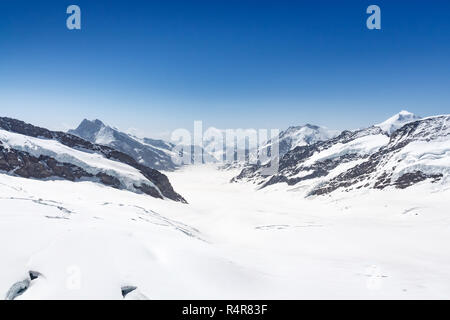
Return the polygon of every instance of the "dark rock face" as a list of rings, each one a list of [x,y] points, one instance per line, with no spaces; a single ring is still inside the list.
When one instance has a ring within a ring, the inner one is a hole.
[[[24,293],[29,287],[31,283],[31,281],[30,279],[27,279],[14,283],[8,291],[6,295],[5,300],[13,300]]]
[[[178,167],[173,162],[170,155],[170,151],[173,149],[174,145],[160,140],[146,138],[141,141],[131,136],[116,129],[107,126],[99,120],[91,121],[84,119],[76,129],[67,131],[70,133],[95,144],[100,135],[107,136],[101,144],[106,145],[114,149],[124,153],[130,156],[141,164],[154,169],[161,170],[173,170]]]
[[[19,281],[13,284],[10,288],[6,294],[5,299],[6,300],[13,300],[27,291],[33,281],[37,279],[42,276],[42,274],[36,271],[29,271],[28,273],[28,277],[21,281]]]
[[[135,286],[125,286],[121,287],[122,296],[125,298],[128,294],[137,289],[137,287]]]
[[[95,176],[99,178],[101,183],[105,185],[110,186],[116,188],[120,188],[121,186],[121,182],[116,178],[111,176],[104,173],[99,173]],[[147,194],[149,194],[148,192]]]
[[[424,174],[423,172],[419,171],[414,171],[416,172],[407,173],[403,175],[396,180],[394,184],[397,188],[403,189],[422,181],[424,181],[428,179],[431,179],[433,183],[438,181],[444,176],[441,174]]]
[[[5,171],[18,176],[25,178],[45,179],[53,177],[58,177],[67,180],[74,181],[86,178],[90,178],[108,186],[116,188],[122,188],[120,181],[116,178],[101,172],[95,175],[88,173],[83,169],[73,164],[60,162],[51,157],[41,155],[40,157],[35,157],[26,152],[10,149],[6,149],[0,144],[0,171]],[[143,191],[149,195],[151,193]]]
[[[378,126],[352,132],[345,131],[335,138],[296,148],[286,153],[280,160],[278,174],[267,177],[259,174],[264,165],[255,165],[244,168],[239,175],[232,179],[232,183],[243,180],[256,182],[263,187],[278,183],[286,183],[290,185],[294,185],[302,181],[320,177],[326,177],[330,171],[342,164],[360,159],[360,163],[315,187],[308,195],[321,195],[329,193],[341,188],[370,188],[383,189],[389,186],[403,189],[425,180],[436,182],[442,179],[443,175],[438,173],[428,174],[418,170],[411,172],[406,172],[400,176],[393,175],[396,166],[386,165],[393,163],[396,155],[411,142],[416,141],[430,142],[439,139],[450,139],[450,132],[448,122],[449,116],[437,116],[408,123],[392,133],[387,144],[371,154],[362,155],[357,153],[350,153],[319,161],[306,165],[306,161],[310,159],[315,153],[325,150],[337,144],[345,144],[363,136],[385,134]],[[398,158],[397,163],[402,160]]]
[[[145,193],[158,198],[166,197],[175,201],[186,202],[184,198],[174,191],[167,177],[158,171],[150,168],[138,163],[134,158],[124,153],[117,151],[110,147],[94,144],[79,137],[62,132],[57,132],[34,126],[18,120],[0,117],[0,128],[4,130],[37,138],[50,139],[56,140],[68,147],[83,151],[98,153],[109,159],[124,163],[139,170],[143,175],[161,191],[161,194],[149,184],[138,189]],[[6,149],[0,145],[0,170],[12,173],[27,178],[36,178],[41,179],[53,177],[58,177],[72,181],[83,178],[93,178],[93,176],[81,168],[72,164],[59,162],[53,158],[45,156],[41,156],[37,158],[25,152],[12,149]],[[103,184],[116,188],[122,188],[120,181],[116,178],[103,173],[99,173],[95,176]]]
[[[9,172],[24,178],[32,178],[43,179],[51,177],[59,177],[67,180],[74,181],[83,177],[91,177],[93,176],[81,168],[71,164],[58,162],[53,158],[46,156],[35,157],[25,152],[12,149],[5,149],[0,143],[0,170]]]
[[[266,186],[283,181],[290,185],[294,185],[302,181],[316,178],[320,177],[324,177],[328,175],[330,171],[337,167],[339,165],[344,163],[362,158],[363,157],[353,154],[348,155],[344,155],[340,157],[333,159],[327,159],[323,161],[318,161],[313,164],[309,166],[302,166],[292,171],[294,175],[299,173],[303,171],[311,172],[300,177],[292,178],[288,178],[282,175],[280,176],[275,176],[270,180],[262,186]],[[285,178],[278,181],[272,179],[277,177]]]
[[[331,192],[341,187],[349,187],[359,183],[363,185],[366,180],[367,182],[365,186],[371,186],[367,180],[376,178],[375,183],[372,188],[383,189],[388,186],[393,186],[403,189],[430,178],[432,182],[437,182],[442,178],[443,174],[426,174],[417,169],[415,172],[406,173],[394,180],[393,171],[396,168],[385,168],[384,164],[388,163],[399,151],[413,141],[430,141],[436,139],[448,139],[448,117],[440,116],[421,120],[409,123],[397,130],[393,133],[387,146],[383,147],[378,151],[370,156],[368,160],[350,169],[327,182],[326,184],[317,188],[310,193],[312,195],[319,195]]]

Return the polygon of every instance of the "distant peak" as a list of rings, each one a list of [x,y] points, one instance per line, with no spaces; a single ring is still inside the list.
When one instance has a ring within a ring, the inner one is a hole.
[[[93,120],[83,119],[83,121],[79,124],[77,128],[73,130],[69,130],[68,133],[70,133],[91,141],[95,141],[94,137],[98,134],[97,133],[107,128],[103,123],[103,122],[97,119]]]
[[[400,112],[392,116],[382,123],[385,123],[395,121],[401,119],[414,119],[412,120],[420,119],[420,117],[406,110],[401,110]]]
[[[408,123],[411,122],[421,119],[422,118],[406,110],[401,110],[400,112],[392,116],[383,122],[375,125],[375,126],[380,127],[383,131],[389,135],[399,128]]]
[[[296,126],[289,126],[285,131],[286,133],[290,133],[301,130],[302,129],[307,128],[313,130],[319,131],[321,128],[321,127],[307,123],[308,124]]]
[[[308,123],[303,126],[306,127],[307,127],[314,130],[319,130],[320,128],[319,126],[315,125],[313,125]]]
[[[103,122],[101,120],[97,119],[96,119],[93,121],[96,125],[105,126]]]
[[[90,128],[95,127],[100,128],[105,126],[105,125],[102,121],[98,119],[92,120],[84,119],[80,124],[78,128],[84,128],[88,127]]]

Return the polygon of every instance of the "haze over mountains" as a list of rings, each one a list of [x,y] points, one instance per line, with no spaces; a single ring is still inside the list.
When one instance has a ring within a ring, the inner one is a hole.
[[[84,119],[76,129],[69,130],[68,133],[78,136],[90,142],[108,146],[132,156],[137,162],[158,170],[174,170],[180,166],[173,161],[175,143],[167,141],[147,138],[139,138],[107,125],[97,119],[92,121]],[[195,151],[201,156],[197,163],[222,163],[226,157],[227,148],[231,148],[234,153],[233,161],[244,161],[250,157],[256,158],[257,151],[247,139],[252,138],[248,131],[239,129],[231,131],[242,136],[228,137],[225,129],[208,128],[203,137],[202,145],[194,145],[195,141],[185,145],[184,148],[191,148],[192,158],[189,164],[194,163]],[[278,139],[280,156],[284,154],[295,147],[325,140],[337,135],[340,132],[309,124],[298,126],[292,126],[285,130],[280,132]],[[262,141],[258,148],[259,152],[270,154],[273,140]],[[238,153],[247,156],[238,159]]]
[[[281,157],[288,152],[293,149],[299,146],[310,145],[315,143],[321,141],[327,140],[336,136],[339,132],[335,130],[331,130],[327,128],[309,124],[298,126],[292,126],[285,130],[280,133],[278,139],[277,139],[279,155]],[[269,140],[260,148],[260,152],[270,154],[273,141]]]
[[[290,127],[279,134],[279,172],[268,177],[260,173],[269,164],[261,163],[246,164],[242,159],[235,159],[235,163],[244,168],[242,172],[231,180],[234,182],[245,181],[254,183],[260,188],[284,182],[297,190],[303,190],[306,195],[317,195],[331,192],[339,188],[384,188],[388,186],[403,188],[425,180],[435,183],[447,180],[449,143],[448,115],[422,118],[406,111],[402,111],[385,121],[368,128],[339,133],[325,128],[308,124],[302,126]],[[173,162],[174,144],[167,141],[136,137],[109,126],[98,120],[83,120],[77,128],[66,133],[51,131],[8,118],[0,118],[1,137],[0,144],[3,156],[0,169],[20,176],[45,179],[56,177],[72,180],[93,179],[110,186],[177,200],[183,199],[171,189],[170,183],[157,170],[175,170],[180,167]],[[258,152],[270,153],[273,141],[268,139],[258,150],[246,150],[250,157],[255,157]],[[221,145],[215,147],[214,161],[220,162],[224,149],[220,150]],[[205,140],[204,152],[211,149],[211,144],[218,143],[214,139]],[[216,133],[225,135],[225,131],[216,129]],[[117,168],[117,162],[112,159],[122,162],[123,166]]]
[[[242,173],[232,179],[233,182],[248,181],[257,184],[259,189],[278,183],[286,183],[297,190],[303,190],[306,195],[317,195],[331,192],[340,187],[370,188],[384,188],[391,185],[402,189],[425,180],[432,182],[446,181],[447,171],[445,160],[447,156],[448,134],[446,123],[448,116],[431,117],[423,119],[404,110],[384,121],[371,127],[352,131],[339,132],[310,124],[290,127],[279,134],[278,138],[280,171],[276,175],[269,176],[261,175],[262,170],[269,165],[257,162],[258,154],[271,154],[272,140],[262,143],[258,149],[246,149],[238,154],[246,154],[245,158],[238,158],[237,147],[249,148],[249,144],[235,139],[227,141],[225,130],[209,128],[199,152],[204,155],[200,163],[224,161],[226,151],[224,146],[234,148],[234,158],[232,164],[226,164],[227,168],[243,167]],[[139,162],[158,169],[173,170],[179,167],[172,162],[174,144],[160,140],[140,139],[105,125],[99,120],[92,121],[84,120],[78,128],[69,132],[95,143],[104,144],[128,154]],[[427,141],[427,153],[422,155],[419,151],[421,141]],[[401,145],[394,142],[397,137],[409,135]],[[444,163],[443,167],[435,164],[440,162]],[[251,164],[244,164],[251,159]],[[211,157],[206,157],[207,151]]]

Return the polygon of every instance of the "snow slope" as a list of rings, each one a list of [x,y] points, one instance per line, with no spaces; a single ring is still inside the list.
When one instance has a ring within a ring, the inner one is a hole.
[[[394,185],[399,188],[407,188],[414,184],[426,180],[430,183],[447,184],[450,170],[450,128],[448,115],[434,116],[416,120],[416,115],[403,111],[380,124],[356,131],[344,131],[339,135],[328,140],[316,142],[310,145],[299,146],[286,153],[279,161],[279,170],[274,174],[270,175],[264,174],[266,165],[251,165],[244,167],[240,173],[231,180],[235,182],[251,182],[262,188],[275,184],[284,183],[290,186],[291,190],[301,191],[301,196],[310,196],[327,194],[343,187],[347,191],[363,188],[376,188],[380,189]],[[396,131],[390,131],[400,126]]]
[[[78,136],[93,143],[110,146],[116,150],[123,152],[132,157],[141,164],[156,169],[171,170],[177,168],[172,159],[174,145],[164,141],[146,138],[139,138],[133,135],[121,131],[116,128],[109,126],[98,120],[91,121],[84,119],[76,129],[67,131],[69,133]]]
[[[252,280],[251,272],[238,268],[224,256],[220,256],[202,237],[198,231],[172,218],[161,215],[160,211],[167,213],[175,210],[182,214],[190,211],[186,206],[174,206],[165,201],[104,187],[90,182],[47,181],[29,180],[1,174],[0,179],[0,205],[1,209],[0,246],[2,261],[0,276],[0,291],[4,296],[12,285],[27,278],[30,270],[42,275],[31,282],[29,289],[16,299],[122,299],[121,288],[127,286],[136,286],[140,297],[155,299],[197,298],[205,296],[205,289],[211,297],[230,294],[230,281],[239,288],[242,279]],[[224,276],[216,278],[217,273]]]
[[[26,152],[36,157],[43,155],[51,157],[62,163],[69,163],[82,168],[93,175],[102,172],[117,178],[128,190],[136,192],[139,191],[134,187],[145,183],[156,189],[161,194],[159,190],[153,183],[143,176],[140,171],[130,166],[120,162],[107,159],[100,154],[74,149],[62,144],[55,140],[36,138],[0,129],[0,141],[6,149],[11,148]]]
[[[422,119],[418,116],[405,110],[403,110],[396,114],[394,115],[380,124],[376,124],[375,126],[380,127],[383,131],[389,135],[390,135],[396,130],[400,128],[404,125],[411,122]]]
[[[319,141],[327,140],[336,136],[340,133],[334,130],[331,130],[327,128],[309,124],[300,126],[292,126],[287,129],[283,131],[279,134],[278,142],[279,146],[279,152],[280,156],[282,156],[289,151],[294,149],[299,146],[311,145]],[[267,152],[266,150],[271,148],[274,142],[275,141],[269,140],[261,147],[262,152]]]
[[[329,148],[325,149],[313,154],[313,155],[302,164],[305,166],[311,165],[316,162],[325,160],[330,159],[338,158],[346,155],[353,154],[357,155],[361,157],[372,154],[378,150],[383,146],[386,145],[389,140],[387,136],[379,134],[380,135],[369,135],[360,137],[353,140],[347,143],[338,143],[333,145]]]
[[[15,299],[121,299],[124,287],[137,287],[127,298],[172,299],[288,299],[304,298],[383,299],[450,298],[450,218],[448,214],[450,189],[436,189],[431,184],[418,184],[406,190],[361,190],[351,194],[339,192],[312,200],[304,199],[279,184],[257,191],[249,184],[229,184],[230,179],[237,171],[222,171],[210,165],[186,166],[178,171],[167,173],[176,188],[186,195],[189,205],[166,201],[103,186],[92,182],[46,181],[33,180],[0,174],[0,292],[5,296],[13,285],[29,278],[29,271],[40,275],[29,283],[29,288]]]
[[[318,186],[311,194],[318,195],[331,192],[342,187],[349,191],[356,189],[368,187],[382,189],[388,186],[395,186],[399,188],[407,188],[414,184],[426,181],[434,183],[443,188],[449,183],[450,161],[450,128],[449,123],[450,115],[440,115],[426,118],[406,124],[391,134],[389,142],[379,150],[371,155],[363,162]]]

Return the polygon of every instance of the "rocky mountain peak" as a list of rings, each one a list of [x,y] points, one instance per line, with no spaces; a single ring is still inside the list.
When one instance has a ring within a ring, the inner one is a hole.
[[[107,125],[100,120],[96,119],[91,121],[91,120],[84,119],[76,129],[67,131],[69,133],[75,135],[93,143],[109,146],[132,157],[139,163],[154,169],[161,170],[173,170],[176,166],[172,160],[172,151],[173,145],[161,140],[145,138],[141,139],[118,129]]]
[[[46,179],[51,178],[61,178],[72,181],[87,179],[117,188],[140,193],[144,193],[157,198],[166,198],[177,201],[185,202],[184,198],[174,191],[167,177],[158,171],[142,164],[126,153],[118,151],[111,147],[90,142],[78,136],[63,132],[53,131],[32,125],[19,120],[0,117],[0,171],[26,178]]]

